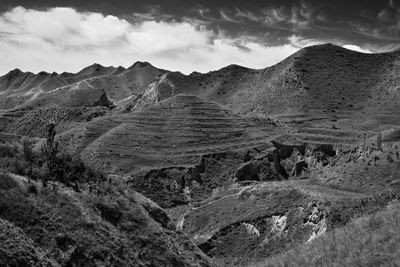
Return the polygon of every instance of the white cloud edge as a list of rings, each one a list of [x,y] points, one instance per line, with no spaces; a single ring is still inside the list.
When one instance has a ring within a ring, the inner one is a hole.
[[[173,70],[177,70],[187,74],[193,71],[205,72],[221,68],[230,64],[237,64],[252,68],[264,68],[277,63],[297,51],[302,47],[317,44],[317,40],[308,40],[293,36],[289,40],[289,44],[277,46],[268,46],[259,42],[253,38],[229,38],[221,32],[217,33],[210,31],[204,26],[191,23],[187,21],[180,22],[146,21],[134,24],[114,16],[105,16],[99,13],[89,12],[79,12],[71,8],[53,8],[46,10],[36,10],[17,7],[0,15],[0,32],[9,32],[0,37],[0,56],[3,60],[0,66],[0,74],[16,68],[37,72],[44,70],[61,72],[66,71],[75,72],[95,62],[105,65],[121,65],[127,67],[137,60],[150,62],[157,67]],[[353,50],[362,48],[346,45]],[[238,42],[244,49],[237,47]]]

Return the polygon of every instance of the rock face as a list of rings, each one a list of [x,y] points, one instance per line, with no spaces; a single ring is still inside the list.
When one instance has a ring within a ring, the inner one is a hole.
[[[234,175],[235,179],[239,182],[244,181],[267,181],[280,180],[279,173],[276,172],[274,168],[269,161],[265,160],[256,160],[247,162],[240,165]]]
[[[94,120],[86,125],[79,133],[83,132],[83,136],[67,132],[59,139],[66,144],[77,144],[76,151],[80,153],[87,162],[97,167],[102,168],[109,172],[125,173],[142,171],[144,169],[154,169],[178,166],[184,167],[196,165],[203,155],[243,149],[265,144],[274,127],[272,124],[264,129],[257,129],[252,123],[212,102],[194,96],[182,95],[177,95],[158,104],[138,112],[110,116]]]
[[[214,266],[211,260],[202,253],[183,233],[175,231],[169,223],[169,219],[165,212],[150,200],[131,190],[119,190],[114,187],[103,188],[99,187],[96,193],[83,192],[78,193],[57,184],[52,184],[59,189],[43,188],[37,183],[38,194],[30,194],[26,192],[27,180],[20,180],[21,186],[10,189],[0,189],[0,266],[161,266],[188,266],[199,267]]]
[[[283,160],[289,158],[293,153],[295,149],[302,155],[304,155],[306,150],[307,145],[306,144],[302,145],[291,145],[281,144],[273,140],[271,142],[274,146],[279,151],[280,159]]]

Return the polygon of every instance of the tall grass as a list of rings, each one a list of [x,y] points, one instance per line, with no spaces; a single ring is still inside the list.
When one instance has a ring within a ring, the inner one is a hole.
[[[400,266],[400,204],[396,203],[391,205],[386,209],[371,216],[360,218],[341,228],[338,228],[300,247],[291,250],[285,253],[271,257],[263,262],[250,265],[255,267],[268,266]]]

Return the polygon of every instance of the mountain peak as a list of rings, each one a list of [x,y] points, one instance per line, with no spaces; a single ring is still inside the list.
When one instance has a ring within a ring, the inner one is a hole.
[[[97,63],[95,63],[90,66],[88,67],[95,70],[96,71],[100,70],[104,68],[106,68],[102,65]]]
[[[24,72],[23,73],[20,69],[16,68],[16,69],[10,71],[6,74],[3,76],[0,77],[5,77],[9,79],[13,79],[19,76],[20,74],[21,76]]]
[[[144,68],[147,67],[152,66],[149,62],[145,61],[145,62],[138,61],[136,62],[130,67],[128,69],[140,68]]]
[[[7,75],[13,76],[24,73],[19,69],[17,68],[13,70],[8,73]]]

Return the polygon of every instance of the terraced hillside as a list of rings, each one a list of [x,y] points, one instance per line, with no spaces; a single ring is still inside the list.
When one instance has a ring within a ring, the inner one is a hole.
[[[196,73],[186,76],[180,73],[168,73],[160,77],[158,82],[153,83],[143,97],[145,102],[165,99],[179,93],[188,93],[217,102],[239,114],[263,114],[277,119],[300,131],[294,135],[302,141],[327,142],[331,141],[346,143],[353,142],[355,130],[372,131],[380,127],[391,127],[398,124],[399,110],[398,106],[400,95],[398,91],[400,84],[400,52],[395,52],[383,54],[363,54],[329,44],[310,47],[303,49],[276,65],[265,69],[257,70],[249,69],[234,65],[212,72],[204,74]],[[135,100],[139,107],[143,105],[143,101]]]
[[[192,165],[196,163],[202,155],[255,147],[267,143],[272,134],[274,127],[271,122],[266,122],[264,128],[257,128],[256,124],[237,115],[215,103],[191,95],[178,95],[161,102],[140,112],[133,112],[125,114],[109,116],[94,120],[81,128],[68,131],[60,136],[60,140],[82,155],[85,160],[98,167],[103,168],[112,173],[126,173],[143,169]]]

